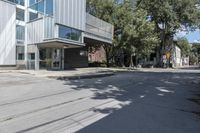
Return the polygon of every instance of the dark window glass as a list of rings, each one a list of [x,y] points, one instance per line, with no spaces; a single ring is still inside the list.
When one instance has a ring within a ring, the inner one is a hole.
[[[18,60],[24,60],[24,53],[19,53],[18,56]]]
[[[59,37],[62,38],[71,39],[71,29],[67,27],[61,26],[59,26]]]
[[[25,11],[21,9],[17,8],[16,11],[16,18],[17,20],[24,21],[25,15]]]
[[[28,59],[31,60],[35,60],[35,53],[29,53],[28,55]]]
[[[59,37],[61,38],[73,40],[77,41],[81,41],[81,31],[68,27],[59,25]]]
[[[34,20],[38,18],[38,13],[29,12],[29,18],[30,22],[32,20]]]
[[[17,46],[16,49],[17,56],[17,60],[24,60],[24,46]]]

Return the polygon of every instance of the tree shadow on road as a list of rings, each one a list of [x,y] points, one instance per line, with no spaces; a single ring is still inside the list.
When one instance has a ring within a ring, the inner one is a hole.
[[[200,74],[180,73],[167,73],[139,72],[120,72],[115,75],[110,77],[98,78],[94,79],[74,80],[66,81],[64,85],[74,85],[73,89],[78,91],[81,90],[90,90],[93,94],[91,98],[94,102],[100,100],[106,100],[111,99],[117,101],[117,104],[111,105],[108,108],[107,106],[103,108],[94,107],[92,112],[97,112],[101,114],[106,114],[109,115],[100,120],[95,122],[79,131],[78,133],[147,133],[153,133],[158,132],[167,133],[171,132],[182,133],[198,133],[200,130],[199,123],[200,125],[200,120],[193,115],[194,114],[188,112],[200,109],[197,105],[186,99],[191,97],[195,97],[195,93],[200,92],[200,87],[199,82],[195,82],[200,80]]]

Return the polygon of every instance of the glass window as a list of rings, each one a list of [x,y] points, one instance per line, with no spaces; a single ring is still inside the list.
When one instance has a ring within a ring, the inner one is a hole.
[[[44,13],[44,1],[41,1],[37,3],[37,11]]]
[[[25,15],[25,11],[21,9],[17,8],[16,11],[16,18],[17,20],[24,21]]]
[[[51,15],[52,17],[53,13],[53,0],[47,0],[46,3],[46,14]]]
[[[81,31],[68,27],[60,25],[59,26],[59,37],[61,38],[73,40],[77,41],[81,41]]]
[[[24,60],[24,46],[17,46],[16,49],[16,54],[17,52],[16,56],[17,54],[17,60]]]
[[[30,22],[32,20],[34,20],[38,18],[38,13],[29,12],[29,18]]]
[[[35,0],[29,0],[29,5],[31,5],[35,4]]]
[[[29,3],[30,7],[28,8],[34,9],[32,10],[38,11],[42,13],[44,13],[44,0],[42,0],[38,2],[37,1],[35,2]]]
[[[9,1],[20,5],[24,6],[24,2],[25,4],[24,0],[7,0]]]
[[[52,17],[53,13],[53,0],[30,0],[29,3],[29,8],[30,8],[41,13],[45,13],[47,15],[51,15]],[[47,10],[44,10],[45,9]]]
[[[59,26],[59,37],[62,38],[71,39],[71,29],[67,27],[61,26]]]
[[[24,0],[16,0],[16,4],[18,4],[24,6],[24,2],[25,4]]]
[[[83,50],[80,50],[80,56],[88,56],[88,52]]]
[[[17,25],[16,28],[16,39],[22,41],[26,40],[25,39],[25,27],[23,26]]]
[[[35,53],[29,53],[28,55],[28,59],[31,60],[35,60]]]

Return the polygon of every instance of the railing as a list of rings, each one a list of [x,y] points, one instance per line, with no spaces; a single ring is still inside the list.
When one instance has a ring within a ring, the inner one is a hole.
[[[44,17],[44,39],[49,39],[54,38],[55,27],[54,22],[54,18],[52,17]]]
[[[97,36],[100,37],[101,37],[108,40],[112,40],[113,38],[113,25],[102,20],[87,13],[86,18],[86,33],[92,34]]]

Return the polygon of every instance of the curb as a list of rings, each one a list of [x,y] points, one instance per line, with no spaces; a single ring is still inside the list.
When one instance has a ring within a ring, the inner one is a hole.
[[[79,75],[71,76],[48,76],[48,78],[51,78],[59,80],[74,80],[85,79],[100,78],[105,77],[112,76],[116,73],[112,72],[108,72],[106,73],[102,73],[88,74]]]

